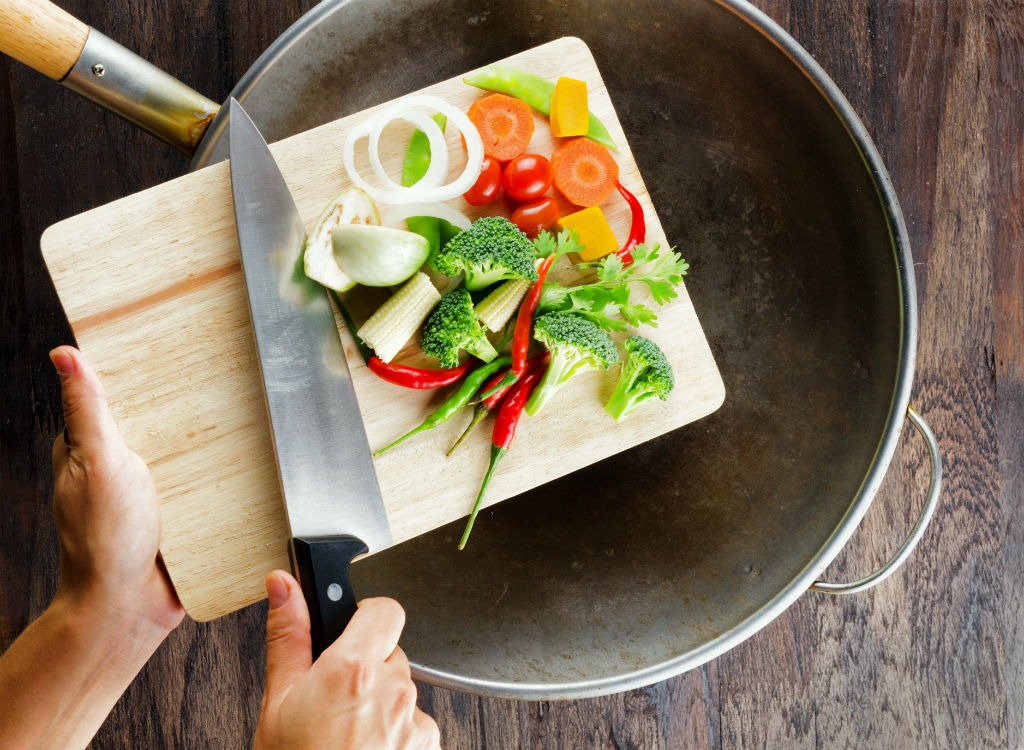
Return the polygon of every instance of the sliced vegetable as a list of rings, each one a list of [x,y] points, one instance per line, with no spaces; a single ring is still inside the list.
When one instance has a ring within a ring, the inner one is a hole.
[[[464,112],[434,95],[419,94],[403,98],[383,108],[353,128],[346,139],[343,150],[343,162],[349,177],[355,185],[367,191],[371,197],[381,203],[443,202],[459,196],[472,186],[479,174],[484,154],[479,132]],[[413,186],[399,186],[384,172],[379,151],[381,135],[386,127],[396,119],[406,120],[422,130],[429,140],[432,158],[424,176]],[[454,180],[444,183],[447,173],[447,146],[439,125],[420,110],[427,110],[443,114],[459,129],[466,145],[467,161],[462,173]],[[384,185],[373,185],[357,170],[355,162],[355,144],[365,138],[369,140],[369,160],[378,179]]]
[[[501,331],[515,313],[525,295],[532,285],[531,281],[524,279],[511,279],[500,284],[479,303],[474,307],[477,317],[484,327],[495,333]]]
[[[338,226],[332,233],[334,257],[343,272],[357,283],[375,287],[390,286],[404,282],[414,275],[427,259],[430,249],[429,241],[419,234],[389,227],[353,224]]]
[[[467,203],[474,206],[483,206],[497,198],[502,186],[502,174],[501,163],[496,159],[490,156],[485,156],[480,174],[476,182],[463,196]]]
[[[606,148],[586,138],[575,138],[560,145],[555,151],[551,159],[554,185],[569,201],[576,205],[586,207],[601,204],[615,188],[619,172],[618,164]]]
[[[413,336],[434,307],[442,297],[428,277],[423,272],[417,272],[368,319],[356,332],[356,336],[373,349],[377,356],[385,363],[389,363]]]
[[[332,247],[331,234],[336,227],[345,224],[380,225],[380,218],[376,205],[366,192],[357,188],[351,188],[342,193],[324,209],[309,235],[303,250],[303,266],[305,274],[310,278],[329,288],[340,292],[347,291],[357,283],[342,271],[334,257]]]
[[[559,137],[582,136],[587,135],[589,128],[589,118],[587,85],[584,81],[566,77],[559,77],[556,81],[552,97],[549,117],[551,129],[554,136]]]
[[[502,162],[508,161],[524,152],[533,135],[535,125],[530,107],[520,99],[502,94],[491,94],[473,102],[466,113],[477,129],[483,142],[484,153]]]
[[[487,489],[498,464],[510,448],[525,405],[544,374],[546,368],[541,367],[528,373],[512,386],[506,398],[502,401],[492,434],[492,444],[489,465],[462,536],[457,548],[463,550],[467,543]]]
[[[558,223],[561,228],[575,232],[580,243],[583,247],[579,254],[580,258],[584,261],[594,261],[620,248],[618,242],[605,216],[599,206],[592,206],[560,218]]]
[[[546,116],[550,117],[550,106],[556,83],[533,73],[502,65],[490,65],[479,69],[464,77],[463,82],[481,89],[507,94],[523,100],[531,107]],[[588,124],[587,137],[612,149],[617,148],[607,129],[591,111],[588,115]]]
[[[552,229],[558,221],[560,212],[557,202],[552,197],[543,197],[534,201],[517,206],[509,219],[528,236],[532,238],[537,236],[543,231]]]
[[[375,457],[379,456],[418,433],[432,429],[448,421],[464,406],[468,404],[483,382],[496,371],[508,364],[509,359],[505,357],[496,359],[473,370],[469,374],[459,387],[432,413],[420,424],[384,447],[374,452]]]
[[[552,169],[550,161],[544,155],[525,153],[514,158],[505,166],[502,176],[502,183],[508,196],[516,201],[525,202],[536,200],[549,190],[552,184]]]

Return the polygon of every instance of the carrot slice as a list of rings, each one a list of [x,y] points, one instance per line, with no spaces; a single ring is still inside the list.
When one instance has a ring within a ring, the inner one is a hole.
[[[554,185],[569,201],[576,205],[586,207],[598,205],[604,201],[615,188],[619,172],[618,165],[607,148],[585,137],[579,137],[566,142],[557,148],[551,159]]]
[[[492,94],[472,102],[467,112],[470,119],[478,129],[483,141],[485,154],[502,162],[509,161],[525,151],[532,137],[534,130],[534,119],[530,106],[520,99],[502,94]]]

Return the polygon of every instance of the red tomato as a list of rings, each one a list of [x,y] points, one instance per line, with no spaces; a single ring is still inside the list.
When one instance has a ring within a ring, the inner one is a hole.
[[[504,168],[503,181],[506,193],[514,200],[520,202],[529,202],[539,198],[551,188],[553,175],[550,161],[545,156],[534,154],[523,154],[511,160]]]
[[[555,225],[560,217],[559,207],[552,197],[545,197],[538,200],[518,206],[511,216],[511,221],[532,239],[543,230],[548,229]]]
[[[470,205],[477,206],[485,205],[497,197],[502,184],[502,175],[501,164],[495,159],[485,156],[480,176],[474,184],[463,196]]]

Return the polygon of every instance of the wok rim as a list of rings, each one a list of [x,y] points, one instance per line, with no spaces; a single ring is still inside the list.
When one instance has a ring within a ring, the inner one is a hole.
[[[470,677],[411,661],[413,677],[437,687],[493,697],[536,700],[596,697],[643,687],[686,673],[724,654],[761,630],[804,594],[844,547],[861,522],[882,483],[900,440],[913,385],[918,329],[916,286],[908,232],[895,191],[880,155],[858,115],[830,76],[801,45],[772,19],[745,0],[711,0],[753,28],[776,46],[818,91],[831,108],[863,160],[885,216],[895,263],[901,314],[896,375],[885,425],[867,473],[839,523],[808,563],[786,586],[753,614],[696,649],[648,667],[609,677],[555,683],[537,682],[528,683]],[[261,54],[229,94],[243,104],[266,72],[325,17],[342,10],[352,0],[325,0],[298,19]],[[197,150],[189,170],[207,166],[216,143],[226,134],[227,108],[222,108]]]

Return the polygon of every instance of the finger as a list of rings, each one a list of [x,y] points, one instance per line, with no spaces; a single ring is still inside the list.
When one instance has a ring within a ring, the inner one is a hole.
[[[403,676],[411,679],[411,667],[407,656],[401,648],[397,646],[386,660],[387,663],[397,668]]]
[[[71,439],[70,444],[65,438],[65,443],[88,449],[101,448],[120,438],[116,425],[108,407],[102,385],[96,373],[79,351],[71,346],[60,346],[50,352],[50,358],[60,376],[66,432]]]
[[[417,750],[440,750],[441,746],[440,739],[440,730],[435,720],[421,710],[416,709],[413,718],[417,742],[413,743],[411,747]]]
[[[362,599],[355,614],[342,634],[325,652],[333,654],[359,654],[367,663],[382,662],[389,658],[396,649],[400,635],[405,623],[405,614],[400,604],[392,599],[384,597]]]
[[[267,622],[267,659],[265,692],[267,696],[274,696],[286,691],[309,670],[312,664],[310,625],[308,610],[297,581],[288,573],[278,570],[268,574],[265,581],[270,605]]]

